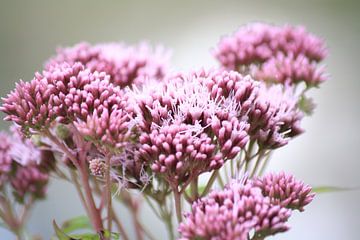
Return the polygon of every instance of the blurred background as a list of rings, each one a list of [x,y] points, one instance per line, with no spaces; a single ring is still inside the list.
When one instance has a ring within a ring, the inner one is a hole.
[[[306,132],[275,153],[269,169],[276,171],[283,170],[294,173],[297,177],[314,186],[329,185],[348,187],[360,186],[360,161],[359,157],[360,131],[360,82],[359,78],[360,34],[360,1],[301,0],[297,1],[185,1],[98,1],[94,0],[58,1],[53,0],[39,1],[0,0],[0,95],[3,96],[14,88],[14,83],[20,79],[29,80],[33,77],[33,73],[42,69],[43,62],[54,53],[57,46],[72,45],[80,41],[88,41],[92,43],[112,41],[124,41],[132,44],[145,39],[155,44],[160,43],[173,49],[172,65],[175,70],[185,70],[216,66],[215,60],[211,57],[209,50],[216,45],[221,36],[231,33],[243,24],[254,21],[261,21],[278,24],[286,24],[305,25],[310,31],[326,39],[330,54],[326,61],[327,69],[331,76],[330,80],[311,92],[317,104],[317,108],[313,116],[304,120],[303,125]],[[323,194],[319,195],[303,214],[296,214],[290,219],[291,230],[274,238],[281,240],[325,239],[329,240],[346,239],[359,239],[360,215],[360,191],[352,191]],[[37,204],[31,217],[29,227],[31,233],[38,233],[48,240],[53,232],[51,223],[53,219],[60,223],[66,219],[84,214],[75,191],[71,185],[56,180],[51,183],[47,199]],[[165,230],[148,209],[144,209],[143,218],[146,226],[162,239],[166,238]],[[120,208],[127,229],[132,227],[126,209]],[[6,230],[0,229],[0,239],[15,239]],[[5,129],[8,125],[1,121],[1,129]]]

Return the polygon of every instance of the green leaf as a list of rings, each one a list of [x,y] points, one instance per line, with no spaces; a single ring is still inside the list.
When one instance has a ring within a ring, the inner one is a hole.
[[[53,221],[53,228],[54,226],[55,233],[59,240],[76,240],[76,239],[69,236],[62,231],[59,227],[55,221],[54,219]]]
[[[307,115],[310,116],[312,115],[316,106],[312,98],[309,98],[304,95],[303,94],[299,100],[298,105],[299,109]]]
[[[338,192],[345,191],[350,191],[359,190],[359,188],[347,188],[332,186],[320,186],[316,187],[313,187],[312,191],[319,194],[324,193]]]
[[[90,233],[85,233],[81,234],[74,234],[73,237],[80,240],[100,240],[100,238],[98,234]]]
[[[103,233],[105,238],[109,238],[113,240],[118,240],[120,239],[120,235],[119,233],[111,232],[107,231],[109,230],[105,230]]]
[[[61,228],[63,232],[68,234],[78,230],[88,229],[92,229],[92,227],[88,217],[84,216],[79,216],[77,217],[76,217],[66,221],[63,223]]]

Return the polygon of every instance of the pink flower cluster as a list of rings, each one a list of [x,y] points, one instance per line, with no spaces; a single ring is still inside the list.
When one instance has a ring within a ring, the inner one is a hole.
[[[0,177],[1,181],[0,186],[2,189],[8,181],[11,185],[12,191],[16,199],[21,203],[25,197],[30,195],[35,198],[41,198],[45,196],[46,188],[49,178],[49,168],[46,167],[47,163],[44,166],[41,162],[42,160],[49,161],[52,159],[43,159],[43,157],[39,150],[35,147],[31,141],[20,136],[18,132],[15,130],[11,136],[5,133],[1,133],[0,138],[1,142],[0,149],[0,167],[1,165]],[[20,154],[20,150],[24,152],[24,154]]]
[[[89,43],[83,42],[71,47],[58,49],[57,55],[46,62],[46,68],[48,68],[55,64],[61,64],[65,62],[72,64],[80,62],[91,71],[106,72],[110,77],[110,81],[116,85],[122,87],[130,86],[134,84],[138,86],[142,85],[148,78],[161,80],[167,72],[169,59],[171,55],[169,51],[160,46],[157,47],[153,50],[146,42],[135,46],[130,46],[120,43],[113,43],[90,45]]]
[[[311,188],[294,179],[292,175],[277,174],[273,174],[258,179],[254,181],[245,178],[240,181],[234,180],[222,190],[214,190],[208,196],[198,200],[192,205],[192,211],[185,214],[185,218],[179,227],[179,231],[183,240],[208,239],[213,240],[233,239],[246,240],[253,235],[252,239],[263,239],[268,236],[287,231],[289,228],[286,223],[291,214],[291,209],[298,209],[303,210],[303,207],[313,199],[314,195],[310,193]],[[287,187],[288,179],[291,179],[291,187]],[[277,189],[287,189],[283,193]],[[274,188],[270,188],[271,184]],[[295,202],[295,205],[290,204]]]
[[[287,25],[281,27],[267,24],[255,23],[240,28],[233,36],[224,37],[220,42],[214,51],[214,55],[225,69],[235,70],[243,72],[250,72],[259,79],[272,82],[292,84],[296,84],[302,81],[311,86],[316,86],[327,79],[323,68],[316,65],[326,57],[327,53],[323,40],[310,33],[308,33],[304,27],[295,27]]]
[[[139,123],[141,129],[140,142],[140,158],[151,164],[153,171],[163,174],[168,181],[177,184],[186,182],[206,171],[210,171],[221,167],[226,160],[235,157],[246,144],[249,138],[247,134],[248,124],[237,117],[237,105],[232,98],[221,98],[213,97],[207,86],[203,84],[204,77],[199,74],[194,73],[189,75],[181,74],[171,78],[165,83],[152,90],[148,89],[137,95]]]
[[[152,170],[166,175],[169,181],[176,182],[191,179],[191,174],[195,175],[221,167],[226,160],[234,158],[245,146],[249,139],[255,141],[265,149],[272,149],[280,147],[286,144],[290,138],[302,133],[300,122],[303,116],[297,107],[297,99],[292,94],[292,89],[287,87],[275,86],[268,87],[263,83],[255,81],[249,76],[243,77],[239,72],[215,70],[207,71],[202,70],[188,75],[180,74],[171,77],[162,85],[157,85],[155,90],[146,86],[142,92],[135,94],[137,100],[140,131],[140,158],[152,165]]]
[[[114,86],[109,80],[109,76],[104,73],[92,72],[84,67],[81,63],[76,63],[70,66],[67,62],[59,65],[51,65],[48,70],[44,70],[42,74],[36,73],[34,79],[29,82],[21,82],[7,97],[3,99],[2,111],[8,114],[5,120],[13,121],[22,127],[24,132],[33,131],[41,131],[50,127],[52,122],[74,123],[78,127],[80,132],[85,136],[115,147],[124,140],[128,135],[128,129],[127,124],[130,120],[131,116],[129,106],[124,91],[117,86]]]
[[[295,179],[293,175],[282,172],[278,174],[270,173],[263,177],[254,180],[254,185],[260,188],[264,196],[268,196],[271,200],[272,203],[280,205],[287,208],[303,211],[305,206],[309,204],[313,199],[315,195],[314,193],[311,193],[312,188],[301,181]]]

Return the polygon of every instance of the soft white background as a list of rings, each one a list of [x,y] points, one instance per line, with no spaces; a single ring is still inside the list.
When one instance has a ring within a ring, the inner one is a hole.
[[[209,49],[217,43],[220,36],[234,31],[241,25],[251,21],[263,21],[280,24],[288,23],[305,25],[309,30],[325,38],[330,50],[330,56],[326,62],[331,79],[322,85],[321,89],[312,91],[318,105],[314,116],[304,120],[305,133],[277,152],[269,168],[275,170],[285,170],[293,173],[299,178],[313,185],[332,185],[352,187],[360,186],[360,161],[359,157],[360,131],[359,117],[360,83],[359,75],[360,37],[359,6],[358,1],[257,1],[101,1],[13,1],[0,0],[0,95],[3,96],[14,87],[14,82],[21,78],[25,80],[31,79],[34,71],[40,70],[44,60],[54,53],[55,47],[59,45],[70,45],[83,40],[92,42],[117,41],[125,41],[131,43],[146,39],[154,43],[160,42],[173,49],[173,65],[175,69],[186,70],[203,66],[210,67],[216,64],[209,53]],[[360,215],[360,191],[354,191],[319,195],[303,214],[295,214],[290,222],[292,230],[273,239],[285,240],[324,239],[330,240],[347,239],[359,239]],[[49,196],[46,201],[39,202],[33,212],[29,226],[32,233],[38,233],[49,239],[52,233],[51,220],[55,219],[59,222],[71,217],[84,214],[75,192],[71,185],[53,180],[49,190]],[[145,224],[162,239],[166,239],[165,231],[147,209],[143,217]],[[127,228],[132,227],[126,210],[121,209]],[[9,233],[0,229],[0,239],[14,239]],[[7,125],[1,123],[2,129]]]

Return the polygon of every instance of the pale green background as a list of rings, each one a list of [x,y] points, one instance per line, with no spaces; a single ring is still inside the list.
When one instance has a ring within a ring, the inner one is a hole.
[[[314,116],[305,120],[303,124],[307,132],[276,153],[270,167],[275,170],[285,169],[310,184],[319,185],[360,186],[359,171],[360,167],[359,150],[360,136],[359,109],[360,91],[359,67],[360,46],[359,1],[245,1],[87,1],[83,0],[65,1],[29,1],[0,0],[0,96],[4,95],[14,87],[14,82],[21,78],[25,80],[31,79],[34,71],[41,70],[43,61],[53,53],[57,45],[70,45],[83,40],[93,42],[115,41],[122,40],[132,43],[146,38],[154,43],[161,42],[166,46],[173,48],[173,67],[185,70],[203,66],[208,67],[216,65],[208,50],[217,43],[220,36],[234,31],[239,26],[250,21],[263,21],[281,24],[288,23],[306,25],[309,30],[325,38],[330,50],[330,55],[326,63],[332,78],[318,90],[312,92],[319,106]],[[303,214],[295,214],[290,222],[292,230],[275,238],[284,240],[325,239],[329,240],[348,239],[359,239],[360,215],[360,192],[351,192],[319,195]],[[54,181],[50,186],[48,199],[38,204],[34,210],[29,226],[32,233],[41,233],[47,240],[52,233],[51,220],[55,219],[60,222],[67,218],[79,215],[83,213],[75,192],[71,185]],[[144,210],[144,219],[147,226],[162,239],[166,239],[165,231],[148,210]],[[125,210],[121,209],[126,226],[130,227],[131,223]],[[0,239],[14,239],[5,231],[0,230]]]

